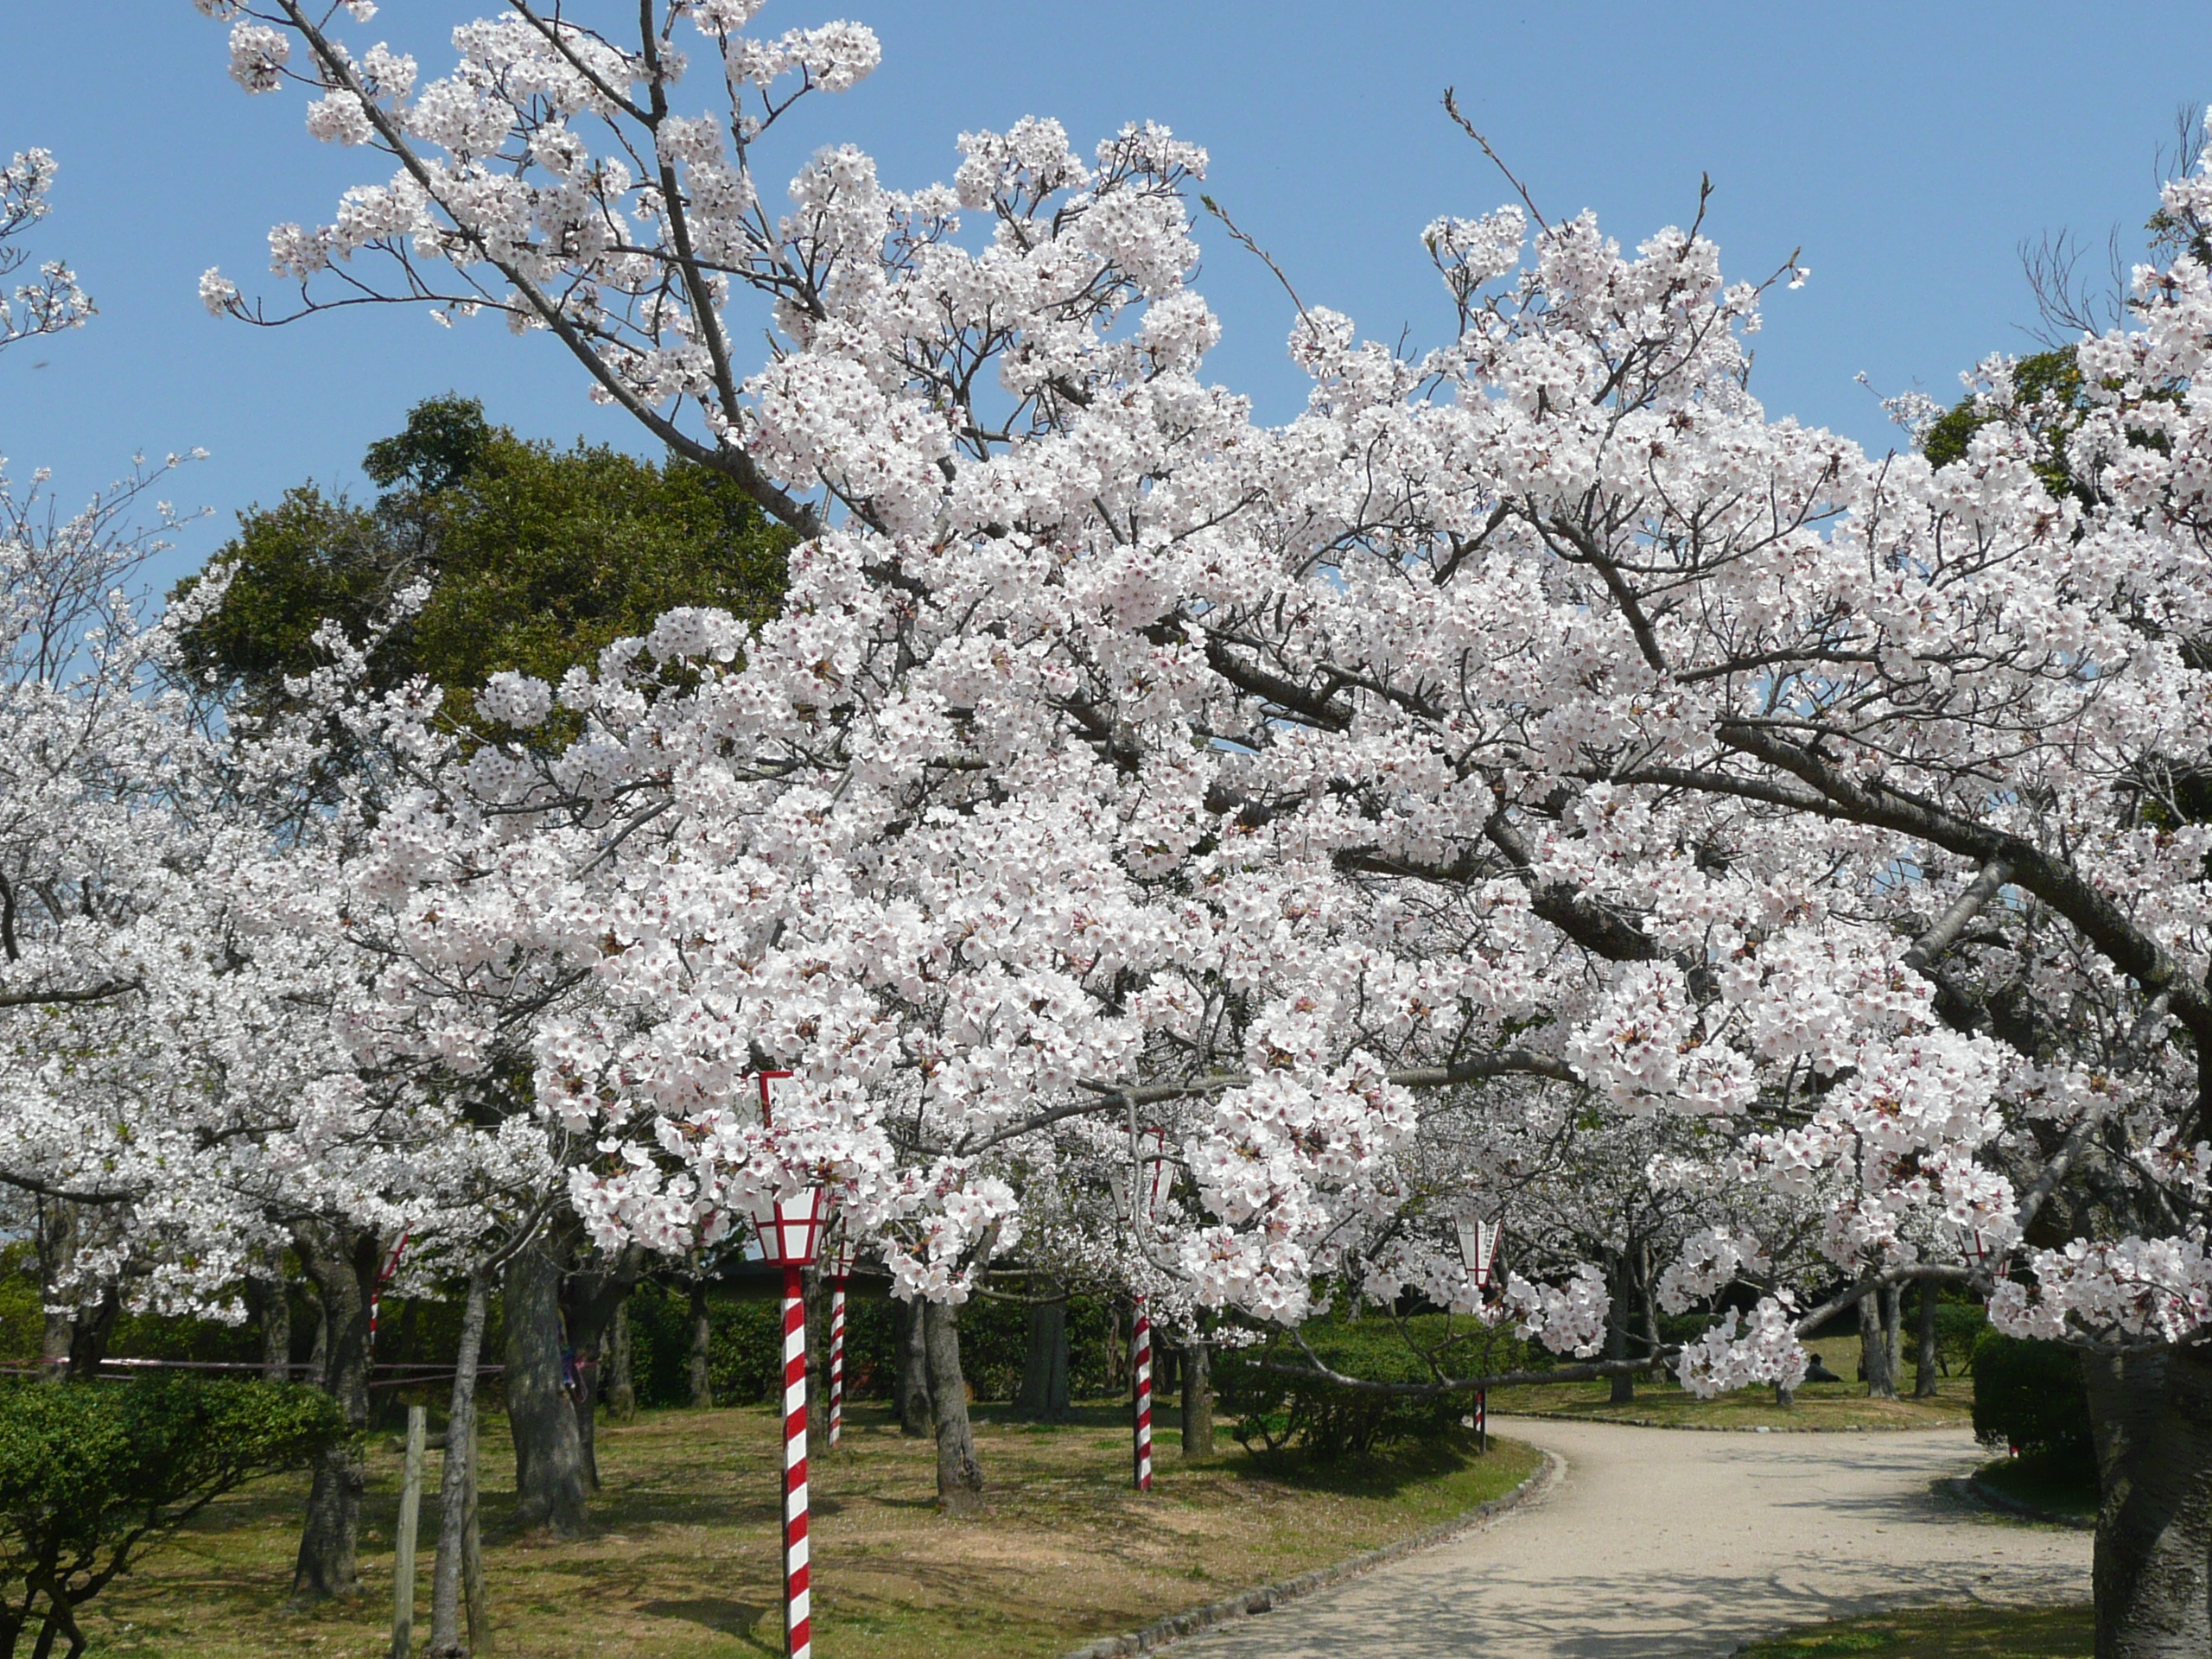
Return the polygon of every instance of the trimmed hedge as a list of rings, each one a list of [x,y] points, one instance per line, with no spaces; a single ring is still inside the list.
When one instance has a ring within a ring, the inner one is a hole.
[[[2043,1454],[2053,1465],[2073,1471],[2094,1470],[2094,1447],[2086,1389],[2078,1353],[2058,1342],[2012,1338],[1993,1330],[1985,1332],[1974,1346],[1973,1358],[1975,1393],[1973,1421],[1977,1437],[1986,1446]]]

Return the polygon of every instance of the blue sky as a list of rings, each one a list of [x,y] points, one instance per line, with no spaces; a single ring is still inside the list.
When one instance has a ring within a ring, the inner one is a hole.
[[[1959,371],[1991,349],[2026,350],[2034,313],[2015,250],[2049,227],[2135,234],[2154,201],[2154,156],[2180,106],[2212,101],[2212,17],[2201,4],[1540,4],[1124,0],[1120,5],[772,0],[760,25],[779,29],[854,15],[884,37],[884,68],[842,99],[817,99],[781,160],[841,140],[868,148],[899,188],[950,176],[958,131],[1053,114],[1084,147],[1128,119],[1158,119],[1211,150],[1210,190],[1286,267],[1306,299],[1351,313],[1368,336],[1435,340],[1450,313],[1416,241],[1428,219],[1497,207],[1508,188],[1438,107],[1447,83],[1553,218],[1590,207],[1625,244],[1691,215],[1701,171],[1716,187],[1707,222],[1733,276],[1764,276],[1801,245],[1811,283],[1770,302],[1753,386],[1770,408],[1885,446],[1892,435],[1858,372],[1887,392],[1917,385],[1948,401]],[[580,374],[544,336],[514,340],[495,324],[443,332],[418,312],[350,312],[268,333],[208,319],[195,298],[198,273],[216,264],[254,291],[272,221],[325,219],[346,184],[382,175],[380,158],[310,142],[298,96],[247,99],[226,78],[224,31],[182,0],[131,0],[128,5],[16,7],[0,65],[0,152],[42,144],[63,163],[56,204],[34,251],[71,259],[103,312],[85,331],[0,356],[0,446],[18,477],[43,464],[72,496],[119,472],[134,448],[211,450],[175,486],[177,502],[216,509],[169,561],[167,575],[204,558],[243,507],[304,478],[358,489],[359,454],[419,397],[457,387],[526,435],[644,444],[621,418],[586,403]],[[1227,324],[1211,372],[1281,418],[1301,395],[1281,348],[1291,310],[1266,272],[1210,228],[1201,286]],[[442,73],[445,30],[489,5],[389,0],[357,43],[387,36]]]

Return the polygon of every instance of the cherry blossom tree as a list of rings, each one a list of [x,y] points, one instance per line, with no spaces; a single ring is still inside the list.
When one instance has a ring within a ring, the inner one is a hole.
[[[1427,1091],[1478,1089],[1529,1103],[1560,1090],[1605,1122],[1682,1117],[1728,1144],[1737,1178],[1808,1207],[1843,1298],[1793,1311],[1732,1196],[1717,1197],[1661,1281],[1684,1306],[1746,1277],[1773,1290],[1677,1357],[1692,1387],[1795,1380],[1797,1328],[1910,1279],[1974,1284],[2002,1327],[2073,1341],[2090,1376],[2108,1497],[2098,1539],[2101,1645],[2134,1655],[2203,1650],[2207,1537],[2206,990],[2203,416],[2193,394],[2212,286],[2191,255],[2139,276],[2133,327],[2079,346],[2086,408],[2064,440],[2072,494],[2045,488],[2049,427],[1986,365],[1988,420],[1943,467],[1767,417],[1748,387],[1764,284],[1729,282],[1695,225],[1623,251],[1588,216],[1440,218],[1423,238],[1452,307],[1447,342],[1418,353],[1360,340],[1349,319],[1301,302],[1289,350],[1313,382],[1306,411],[1274,429],[1199,372],[1219,324],[1190,286],[1195,147],[1134,126],[1080,157],[1052,121],[967,136],[953,186],[896,193],[856,149],[820,151],[772,212],[754,167],[798,95],[849,86],[875,61],[873,36],[849,23],[754,35],[746,0],[698,0],[592,27],[527,3],[455,32],[458,69],[432,82],[388,48],[341,46],[336,9],[217,4],[248,90],[308,82],[316,136],[383,150],[397,173],[350,192],[333,225],[271,237],[307,308],[388,298],[555,334],[607,397],[802,533],[783,614],[759,627],[685,611],[556,686],[505,676],[478,699],[486,721],[524,731],[560,709],[582,734],[540,751],[490,742],[392,802],[353,878],[350,924],[391,961],[365,1007],[462,1072],[527,1001],[537,1110],[596,1149],[570,1194],[595,1236],[677,1249],[716,1236],[764,1193],[822,1181],[874,1235],[903,1293],[955,1301],[1025,1224],[1013,1163],[1078,1123],[1106,1154],[1133,1118],[1167,1119],[1193,1204],[1142,1255],[1199,1304],[1294,1323],[1321,1282],[1357,1266],[1377,1293],[1416,1281],[1414,1257],[1376,1254],[1412,1203]],[[1595,1352],[1609,1298],[1587,1264],[1491,1309],[1564,1351]],[[772,1127],[746,1114],[744,1078],[766,1065],[796,1072]],[[747,375],[733,346],[748,304],[779,331],[770,359]],[[2202,168],[2167,188],[2171,214],[2212,192]],[[213,308],[275,321],[211,272]]]

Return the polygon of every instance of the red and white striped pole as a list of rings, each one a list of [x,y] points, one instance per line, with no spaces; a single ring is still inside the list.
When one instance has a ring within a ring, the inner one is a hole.
[[[369,1304],[368,1345],[372,1354],[376,1341],[379,1320],[381,1296],[385,1287],[394,1276],[410,1236],[408,1230],[403,1230],[384,1264],[372,1288]]]
[[[783,1299],[785,1389],[783,1547],[785,1580],[785,1650],[788,1659],[810,1659],[810,1612],[807,1454],[806,1332],[801,1267],[794,1263],[785,1267]]]
[[[830,1338],[828,1443],[833,1447],[838,1445],[841,1436],[843,1398],[846,1300],[846,1283],[842,1275],[832,1281]]]
[[[1152,1408],[1153,1405],[1151,1329],[1143,1297],[1135,1298],[1132,1339],[1132,1369],[1135,1394],[1135,1484],[1137,1491],[1148,1493],[1153,1484],[1152,1452]]]

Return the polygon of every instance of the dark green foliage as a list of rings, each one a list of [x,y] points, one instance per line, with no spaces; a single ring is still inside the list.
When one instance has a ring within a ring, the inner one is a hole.
[[[773,1300],[740,1300],[720,1290],[710,1303],[709,1379],[716,1404],[753,1403],[770,1400],[780,1387],[780,1314]],[[630,1303],[633,1375],[641,1407],[686,1404],[691,1335],[687,1297],[681,1288],[649,1283],[638,1288]],[[1026,1304],[978,1297],[960,1308],[963,1372],[980,1401],[1012,1401],[1018,1391],[1027,1340]],[[852,1291],[848,1301],[846,1371],[849,1396],[856,1399],[890,1399],[894,1392],[899,1353],[893,1303],[880,1290],[865,1284]],[[1116,1343],[1110,1306],[1100,1300],[1079,1296],[1070,1300],[1071,1389],[1076,1395],[1096,1398],[1111,1392],[1109,1358]]]
[[[74,1610],[124,1569],[141,1550],[215,1497],[257,1478],[305,1466],[346,1433],[336,1404],[319,1392],[290,1385],[151,1376],[122,1383],[59,1384],[23,1382],[0,1384],[0,1659],[15,1654],[18,1640],[36,1629],[41,1653],[62,1638],[73,1656],[84,1649]]]
[[[2078,1353],[2061,1343],[2011,1338],[1991,1329],[1976,1342],[1973,1356],[1975,1396],[1973,1420],[1977,1437],[1986,1445],[2042,1454],[2050,1465],[2076,1469],[2094,1466],[2094,1455],[2088,1403]]]
[[[1297,1450],[1320,1462],[1366,1455],[1402,1443],[1451,1436],[1474,1406],[1471,1394],[1455,1392],[1426,1396],[1376,1394],[1351,1389],[1322,1379],[1289,1376],[1270,1367],[1303,1367],[1310,1363],[1295,1343],[1277,1339],[1257,1346],[1217,1353],[1213,1375],[1218,1404],[1233,1417],[1231,1432],[1243,1446],[1276,1452]],[[1429,1351],[1450,1374],[1465,1376],[1530,1368],[1527,1344],[1498,1332],[1485,1331],[1472,1320],[1428,1314],[1403,1321],[1373,1317],[1357,1323],[1316,1321],[1303,1328],[1305,1340],[1331,1370],[1366,1381],[1427,1384],[1437,1375],[1414,1346]]]
[[[780,597],[789,535],[772,528],[734,483],[706,469],[673,460],[658,466],[601,446],[558,449],[488,423],[478,402],[449,396],[416,406],[404,433],[371,446],[364,468],[386,492],[367,508],[301,485],[275,507],[241,514],[239,533],[212,562],[232,570],[222,605],[184,637],[188,666],[246,715],[264,714],[287,702],[283,677],[303,675],[327,660],[313,637],[327,618],[362,639],[409,584],[430,580],[428,603],[382,641],[370,658],[372,687],[386,690],[420,675],[446,690],[445,716],[469,721],[472,692],[495,671],[518,670],[556,683],[571,665],[591,665],[613,639],[647,632],[662,612],[682,606],[719,606],[746,618],[769,614]]]
[[[1939,1370],[1945,1376],[1961,1374],[1973,1369],[1974,1351],[1979,1342],[1990,1329],[1986,1311],[1980,1304],[1971,1300],[1961,1302],[1944,1301],[1939,1304],[1936,1314],[1936,1341]]]
[[[2076,488],[2064,456],[2064,442],[2081,422],[2083,384],[2071,346],[2022,358],[2013,367],[2014,387],[2020,406],[2038,410],[2029,422],[2042,446],[2036,465],[2037,476],[2052,496],[2062,496]],[[1955,405],[1929,428],[1921,450],[1931,465],[1944,466],[1965,459],[1973,434],[1994,416],[1977,408],[1970,396]]]

